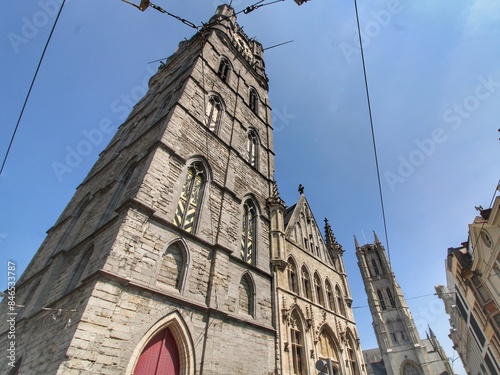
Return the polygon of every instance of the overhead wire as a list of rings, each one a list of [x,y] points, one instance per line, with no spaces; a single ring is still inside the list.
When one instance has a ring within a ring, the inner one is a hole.
[[[63,0],[60,7],[44,48],[40,58],[35,72],[30,85],[28,92],[26,96],[19,116],[17,122],[10,140],[9,144],[0,169],[0,176],[3,171],[9,154],[20,124],[23,115],[32,90],[35,82],[42,63],[49,44],[53,35],[54,31],[59,19],[60,15],[65,4],[66,0]]]
[[[390,258],[390,250],[385,210],[383,194],[381,182],[380,172],[376,142],[370,98],[368,84],[365,61],[363,44],[361,34],[361,30],[360,26],[358,8],[357,4],[357,0],[354,0],[355,11],[358,35],[359,40],[361,57],[367,102],[369,117],[372,141],[373,146],[376,170],[381,207],[386,245],[389,263],[391,263]]]

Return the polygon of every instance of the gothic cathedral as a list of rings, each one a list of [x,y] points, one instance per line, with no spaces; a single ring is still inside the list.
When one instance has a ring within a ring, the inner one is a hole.
[[[343,249],[337,242],[327,221],[322,235],[301,188],[297,204],[287,208],[279,196],[274,177],[273,133],[262,45],[246,36],[236,22],[235,10],[222,4],[207,24],[189,40],[185,40],[149,81],[149,91],[132,111],[98,159],[53,227],[17,284],[17,338],[19,358],[14,369],[1,364],[1,373],[19,374],[70,375],[76,374],[219,375],[317,374],[316,363],[323,359],[335,374],[360,375],[366,373],[351,306],[352,301],[342,257]],[[6,320],[0,325],[2,347],[7,347]],[[6,313],[7,303],[2,303],[1,312]]]
[[[391,266],[384,248],[375,233],[374,243],[361,246],[355,238],[356,253],[372,317],[373,325],[379,348],[366,350],[363,352],[366,364],[367,375],[449,375],[453,374],[449,359],[430,328],[427,339],[421,340],[412,316]]]

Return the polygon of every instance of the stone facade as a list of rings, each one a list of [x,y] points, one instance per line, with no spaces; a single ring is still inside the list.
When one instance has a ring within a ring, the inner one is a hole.
[[[448,255],[446,261],[447,287],[437,286],[436,291],[445,304],[446,311],[450,316],[450,336],[468,374],[500,374],[500,218],[500,197],[496,196],[491,208],[477,207],[480,213],[469,226],[469,235],[467,241],[458,247],[448,249]]]
[[[278,323],[279,343],[278,353],[281,357],[282,374],[315,374],[315,363],[319,360],[330,360],[335,374],[364,374],[364,364],[359,340],[351,307],[352,301],[342,257],[343,252],[342,247],[338,244],[326,219],[325,220],[325,233],[326,241],[324,241],[318,226],[301,188],[298,203],[286,209],[276,196],[270,199],[271,225],[272,239],[272,261],[275,268],[277,311],[280,315]],[[284,212],[284,217],[277,217]]]
[[[6,363],[0,364],[1,373],[59,375],[158,373],[149,366],[167,368],[169,374],[312,374],[317,359],[331,359],[338,374],[362,374],[363,362],[351,308],[351,298],[342,259],[342,251],[327,224],[325,242],[302,193],[297,204],[287,210],[279,197],[273,176],[274,164],[273,137],[262,45],[247,37],[237,24],[233,9],[221,4],[213,18],[192,38],[184,42],[149,81],[150,89],[133,110],[99,158],[47,236],[16,286],[19,299],[17,329],[18,369],[12,370]],[[308,272],[309,283],[290,285],[290,261]],[[0,343],[7,348],[6,321],[0,323]],[[0,305],[1,312],[6,313],[7,303]]]
[[[367,374],[382,375],[453,375],[452,367],[446,354],[430,328],[427,339],[421,339],[417,330],[412,316],[401,289],[397,281],[384,248],[375,234],[375,243],[362,246],[355,239],[356,253],[359,266],[367,295],[369,308],[372,316],[374,329],[379,348],[363,351],[367,368]]]

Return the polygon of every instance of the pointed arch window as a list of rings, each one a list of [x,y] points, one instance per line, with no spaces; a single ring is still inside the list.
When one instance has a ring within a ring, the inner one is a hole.
[[[258,148],[259,144],[257,135],[255,131],[251,129],[248,133],[247,140],[247,160],[252,166],[257,168],[258,164]]]
[[[173,223],[180,228],[190,233],[194,232],[199,215],[203,194],[203,190],[206,179],[206,172],[201,162],[195,162],[188,168],[186,177],[176,211]]]
[[[335,306],[335,299],[334,301],[333,291],[330,282],[327,280],[326,279],[325,286],[326,294],[327,298],[328,308],[333,311],[336,311]]]
[[[354,347],[352,337],[348,337],[346,349],[347,349],[347,356],[348,366],[350,369],[350,373],[353,375],[359,375],[359,370],[357,362],[356,353],[354,349]]]
[[[231,68],[231,66],[229,62],[226,58],[222,57],[220,61],[218,71],[217,73],[219,77],[220,77],[222,81],[227,82]]]
[[[316,294],[316,302],[321,305],[324,306],[324,302],[322,285],[321,280],[318,274],[316,272],[314,275],[314,287]]]
[[[78,285],[81,280],[81,278],[88,264],[93,252],[93,246],[92,246],[88,249],[87,249],[79,261],[75,269],[74,270],[65,292],[66,293],[70,292],[72,290]]]
[[[153,336],[142,352],[134,369],[134,374],[163,375],[170,374],[175,375],[179,375],[181,367],[180,362],[179,349],[174,336],[168,327]]]
[[[291,345],[293,365],[293,374],[298,375],[304,375],[306,370],[305,355],[305,350],[303,340],[303,332],[300,318],[295,310],[292,314],[292,318],[295,324],[291,326],[290,332],[291,336]]]
[[[379,275],[380,273],[376,262],[375,259],[373,259],[371,260],[375,275]]]
[[[157,278],[157,283],[163,285],[180,290],[182,286],[183,281],[187,263],[186,259],[187,257],[186,251],[184,247],[180,242],[176,242],[167,248],[163,256]]]
[[[253,113],[258,114],[258,109],[259,97],[257,91],[253,88],[251,88],[249,94],[249,106]]]
[[[215,132],[217,131],[219,126],[223,108],[222,101],[219,96],[213,94],[210,95],[206,109],[205,120],[205,124],[210,131]]]
[[[390,288],[387,288],[386,290],[388,298],[392,308],[396,308],[396,304],[391,291]]]
[[[381,310],[386,310],[386,306],[385,301],[383,297],[382,292],[379,290],[377,290],[377,294],[381,308],[383,309]]]
[[[122,199],[129,185],[136,167],[135,159],[129,166],[126,170],[119,178],[116,188],[108,202],[109,202],[105,210],[105,212],[102,216],[99,223],[99,227],[108,221],[115,211],[117,207]]]
[[[249,275],[245,274],[242,278],[240,282],[239,289],[239,312],[245,314],[253,316],[254,306],[254,290],[252,281]]]
[[[417,366],[414,364],[410,362],[406,362],[403,366],[402,371],[401,370],[402,375],[421,375],[421,373]]]
[[[241,242],[241,259],[247,263],[254,263],[256,243],[256,209],[254,204],[251,200],[247,200],[243,206],[243,224]]]
[[[295,292],[293,293],[299,294],[298,282],[297,277],[297,269],[295,263],[292,258],[289,258],[287,267],[288,273],[288,282],[290,291]]]
[[[302,280],[302,284],[304,295],[304,297],[310,300],[312,300],[311,286],[310,277],[308,272],[305,266],[302,266],[301,273]]]
[[[342,293],[340,287],[337,285],[335,289],[335,291],[339,313],[343,316],[345,316],[346,315],[343,298],[342,297]]]
[[[334,364],[338,362],[336,353],[335,348],[334,341],[331,334],[325,329],[323,329],[319,337],[319,357],[323,359],[329,358],[333,360]]]

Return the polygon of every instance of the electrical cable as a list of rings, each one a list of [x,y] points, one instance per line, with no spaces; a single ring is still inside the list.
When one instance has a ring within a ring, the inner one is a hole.
[[[10,141],[0,169],[0,176],[2,173],[4,168],[9,154],[21,120],[28,101],[35,82],[41,65],[43,61],[45,54],[51,39],[61,13],[66,1],[67,0],[63,0],[46,43],[41,56],[30,86],[23,105]]]
[[[357,0],[354,0],[355,11],[360,48],[363,71],[366,95],[367,100],[370,124],[374,153],[378,183],[379,194],[380,198],[383,220],[384,232],[385,236],[388,259],[390,265],[390,251],[385,211],[383,195],[380,174],[380,170],[379,166],[375,135],[373,121],[369,91],[366,70],[363,46],[360,27],[358,9],[357,4]]]

